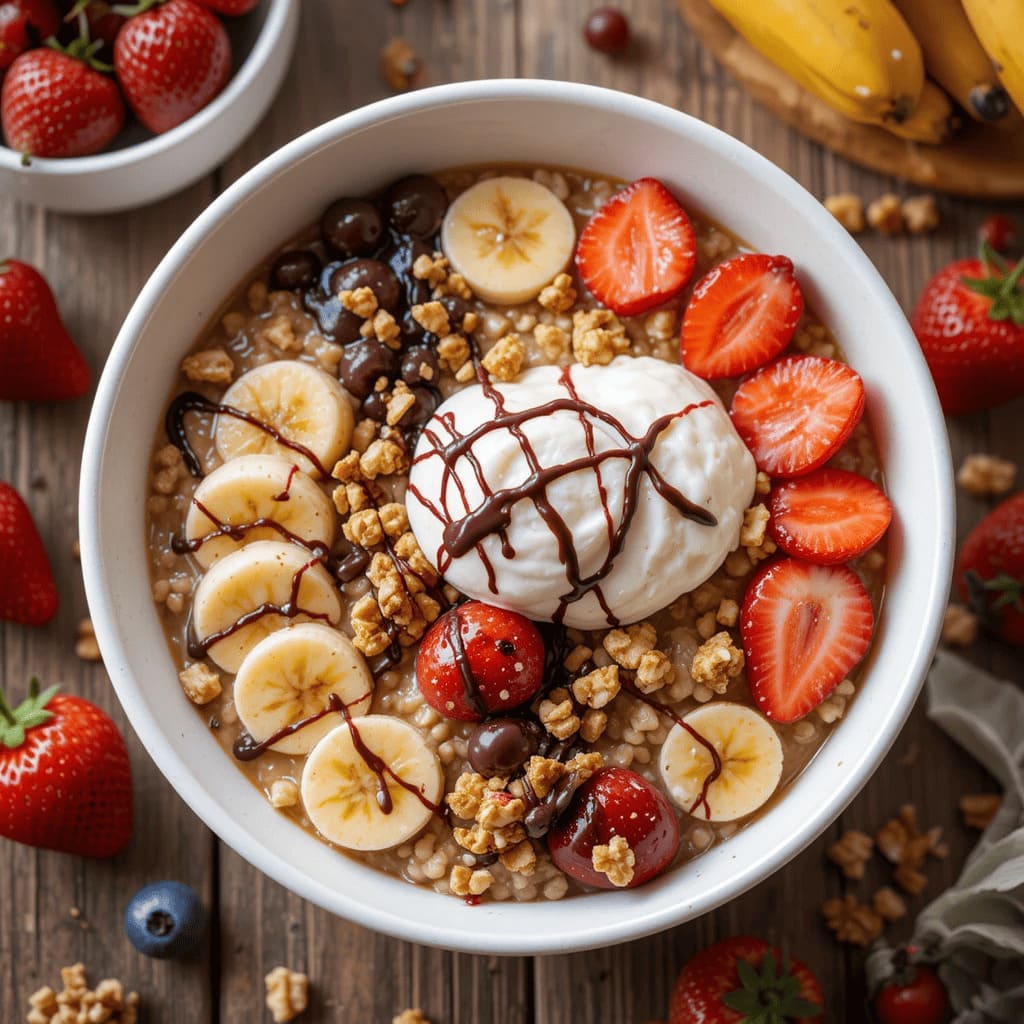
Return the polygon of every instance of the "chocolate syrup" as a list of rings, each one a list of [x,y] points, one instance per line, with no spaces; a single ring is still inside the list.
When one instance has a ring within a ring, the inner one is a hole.
[[[461,622],[458,609],[454,609],[448,616],[446,626],[446,638],[452,650],[455,661],[460,673],[464,696],[467,703],[481,719],[489,713],[482,696],[478,682],[469,663],[461,633]]]
[[[291,465],[284,489],[278,494],[272,497],[275,502],[282,502],[290,500],[290,490],[295,476],[299,470],[297,465]]]
[[[327,476],[328,472],[315,454],[301,443],[288,439],[278,429],[247,412],[233,406],[214,402],[193,391],[186,391],[176,396],[170,404],[165,419],[165,428],[168,439],[181,453],[185,464],[192,476],[199,478],[204,476],[200,461],[189,441],[184,423],[185,415],[190,412],[202,412],[224,415],[244,421],[269,435],[279,444],[304,456],[322,476]]]

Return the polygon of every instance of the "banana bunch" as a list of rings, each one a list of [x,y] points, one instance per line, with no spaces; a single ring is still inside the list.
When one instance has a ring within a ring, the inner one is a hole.
[[[1014,104],[1024,111],[1024,2],[1020,0],[763,0],[710,0],[711,4],[751,44],[805,89],[854,122],[880,127],[906,139],[933,144],[944,142],[959,125],[958,106],[977,121],[1019,126]]]

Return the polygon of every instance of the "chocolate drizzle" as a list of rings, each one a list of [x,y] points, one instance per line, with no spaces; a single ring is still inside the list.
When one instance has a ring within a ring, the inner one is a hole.
[[[293,464],[290,469],[284,488],[279,494],[273,496],[274,502],[284,502],[290,500],[290,492],[293,481],[296,475],[299,470],[298,466]]]
[[[446,638],[452,651],[453,657],[460,673],[464,696],[467,703],[481,719],[487,716],[488,710],[482,696],[478,682],[469,663],[461,631],[462,624],[458,607],[447,616],[446,631]]]
[[[488,536],[497,535],[505,559],[516,555],[507,533],[514,507],[519,501],[530,500],[557,542],[560,561],[564,564],[570,589],[560,598],[553,620],[561,623],[569,605],[593,591],[610,625],[618,624],[601,591],[600,582],[611,572],[637,510],[641,481],[645,475],[659,495],[682,516],[701,525],[716,526],[716,517],[686,497],[663,477],[652,461],[652,453],[662,433],[677,420],[714,403],[710,400],[690,404],[680,410],[657,418],[642,437],[633,437],[615,416],[579,398],[572,379],[572,366],[563,368],[559,379],[568,396],[513,413],[506,410],[504,397],[479,363],[476,370],[484,393],[496,405],[494,418],[461,435],[450,412],[437,418],[451,436],[445,442],[434,429],[424,428],[433,448],[416,456],[415,463],[438,456],[444,465],[439,508],[410,483],[410,492],[443,524],[443,540],[434,561],[442,575],[454,560],[475,549],[486,570],[490,591],[497,593],[495,571],[481,543]],[[547,498],[547,487],[568,475],[585,470],[594,471],[609,534],[608,553],[601,567],[584,577],[570,527]],[[527,422],[562,411],[576,413],[585,433],[588,455],[556,466],[543,467],[522,428]],[[492,491],[474,451],[474,444],[494,431],[505,429],[518,441],[531,471],[524,481],[515,486]],[[621,521],[615,526],[601,472],[603,463],[617,459],[626,460]],[[464,486],[453,470],[459,458],[466,458],[485,498],[471,509]],[[621,438],[620,446],[597,452],[594,447],[594,421],[602,423]],[[456,518],[448,513],[448,487],[454,480],[466,513]]]
[[[288,439],[274,426],[245,411],[230,405],[213,402],[197,392],[187,391],[176,396],[170,404],[165,419],[165,428],[168,439],[181,453],[185,464],[192,476],[202,478],[204,474],[200,461],[189,440],[185,425],[185,416],[190,412],[202,412],[228,416],[241,420],[269,435],[279,444],[294,451],[308,459],[317,472],[326,477],[329,473],[315,454],[301,443]],[[286,496],[276,500],[287,500]]]

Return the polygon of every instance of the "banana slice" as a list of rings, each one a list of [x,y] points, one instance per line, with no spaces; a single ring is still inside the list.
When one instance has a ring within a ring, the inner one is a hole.
[[[293,622],[307,621],[312,617],[323,618],[332,625],[338,623],[342,611],[337,589],[327,572],[309,551],[296,545],[271,541],[257,541],[225,556],[212,565],[195,590],[192,612],[192,627],[200,644],[225,631],[230,633],[210,644],[207,654],[226,672],[235,673],[250,650],[267,635]],[[261,608],[283,608],[289,605],[297,581],[296,605],[302,611],[292,617],[272,611],[257,615]],[[254,618],[238,628],[233,627],[249,614]]]
[[[429,821],[444,789],[441,767],[437,757],[414,727],[399,719],[384,715],[358,717],[326,734],[311,751],[305,763],[300,784],[301,797],[308,816],[319,832],[330,841],[349,850],[371,851],[389,849],[417,835]],[[421,794],[422,799],[394,780],[396,776]],[[386,813],[381,799],[386,791],[389,806]],[[374,763],[382,767],[379,774],[373,770]]]
[[[320,544],[329,549],[334,540],[335,514],[331,501],[316,483],[290,460],[276,455],[243,455],[223,464],[202,480],[189,507],[185,523],[185,539],[194,543],[202,541],[192,554],[205,569],[220,558],[245,545],[260,540],[287,540],[287,536],[270,526],[250,526],[261,520],[272,521],[294,536],[310,544]],[[216,535],[220,524],[225,527],[247,527],[240,536],[234,537],[227,533]]]
[[[366,714],[369,710],[373,691],[373,678],[362,655],[345,635],[333,628],[317,622],[305,622],[272,633],[253,647],[243,661],[234,682],[234,703],[240,719],[249,734],[260,743],[289,726],[324,711],[330,694],[337,694],[353,716]],[[309,752],[319,739],[345,719],[338,712],[326,715],[270,746],[272,750],[291,755],[302,755]]]
[[[318,465],[305,455],[279,442],[269,433],[237,417],[221,414],[216,419],[214,440],[218,454],[225,461],[247,454],[272,453],[296,462],[302,470],[316,477],[330,472],[335,461],[348,449],[353,427],[353,411],[345,392],[338,381],[316,367],[298,360],[280,360],[261,365],[247,372],[231,385],[223,396],[222,403],[239,409],[265,424],[287,440],[302,446],[314,455]]]
[[[685,716],[683,720],[715,748],[721,760],[721,774],[703,792],[705,781],[713,769],[713,759],[709,750],[677,723],[669,733],[662,747],[659,766],[663,781],[673,800],[694,817],[714,821],[729,821],[749,815],[766,801],[779,785],[783,766],[782,744],[773,726],[759,713],[743,705],[727,702],[716,702],[704,706]]]
[[[565,205],[547,188],[528,178],[496,177],[479,182],[460,195],[449,207],[442,225],[442,248],[452,267],[462,275],[479,298],[489,302],[515,304],[530,300],[568,265],[574,251],[576,235],[572,217]]]

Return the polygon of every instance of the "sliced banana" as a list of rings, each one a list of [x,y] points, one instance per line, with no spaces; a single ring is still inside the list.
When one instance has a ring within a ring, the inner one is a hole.
[[[296,360],[281,360],[264,364],[248,371],[230,386],[223,396],[222,403],[239,409],[270,427],[286,440],[298,444],[312,453],[319,465],[315,465],[306,455],[278,441],[269,433],[235,416],[220,413],[216,419],[214,440],[218,455],[225,461],[244,455],[270,453],[295,461],[302,470],[316,477],[329,472],[337,459],[348,449],[353,427],[353,411],[345,392],[338,381],[315,366]]]
[[[342,611],[337,588],[324,568],[309,551],[296,545],[271,541],[257,541],[220,558],[201,579],[195,590],[192,613],[192,627],[200,644],[225,631],[230,633],[210,644],[207,654],[226,672],[236,673],[250,650],[263,638],[293,622],[309,621],[311,617],[337,625]],[[292,617],[273,611],[257,614],[262,607],[284,608],[290,604],[297,581],[296,607],[301,611]],[[235,625],[250,614],[253,619],[235,630]]]
[[[714,767],[711,752],[677,723],[669,733],[662,747],[659,766],[663,781],[673,800],[694,817],[714,821],[730,821],[750,814],[768,800],[779,784],[783,766],[782,746],[775,729],[765,718],[751,708],[731,702],[716,702],[704,706],[683,717],[685,722],[715,748],[721,760],[721,774],[704,789],[704,785]]]
[[[370,715],[355,719],[328,732],[311,751],[305,763],[300,784],[301,796],[307,815],[320,833],[331,842],[350,850],[371,851],[389,849],[417,835],[433,816],[431,805],[438,805],[443,791],[442,769],[437,757],[414,727],[399,719],[384,715]],[[396,776],[419,792],[422,799],[394,780]],[[390,807],[382,807],[385,789]],[[383,766],[379,773],[373,768]]]
[[[316,622],[305,622],[271,633],[253,647],[242,662],[234,682],[234,701],[240,720],[251,737],[260,743],[290,726],[325,711],[332,693],[340,698],[352,716],[363,715],[369,711],[373,690],[373,678],[364,658],[348,637],[332,627]],[[271,745],[270,749],[290,755],[306,755],[320,738],[343,721],[341,712],[329,713]]]
[[[547,188],[531,179],[515,177],[495,177],[478,182],[459,196],[449,207],[442,225],[442,248],[452,267],[461,274],[479,298],[489,302],[515,304],[530,300],[568,265],[574,251],[576,235],[572,216],[564,204]]]
[[[258,521],[269,520],[309,544],[320,544],[329,549],[334,540],[335,512],[331,501],[318,485],[291,460],[277,455],[243,455],[224,463],[202,480],[193,497],[185,520],[185,537],[190,542],[201,542],[193,555],[204,568],[242,546],[260,540],[287,540],[286,536],[272,526],[250,526]],[[240,537],[217,532],[220,527],[245,527]]]

